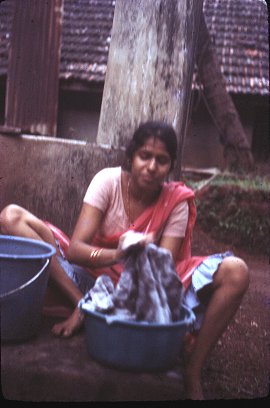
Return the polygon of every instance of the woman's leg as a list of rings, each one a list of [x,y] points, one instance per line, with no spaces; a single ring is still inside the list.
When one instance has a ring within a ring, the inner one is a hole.
[[[222,262],[214,276],[212,287],[213,291],[205,313],[205,317],[193,350],[186,366],[185,375],[187,398],[194,399],[203,399],[203,394],[201,384],[201,371],[206,358],[228,325],[237,310],[248,287],[249,283],[249,273],[245,262],[238,258],[234,257],[227,257]]]
[[[76,306],[83,295],[73,282],[68,276],[62,268],[59,263],[56,255],[59,255],[59,250],[56,245],[53,235],[51,231],[44,222],[25,209],[16,205],[12,204],[3,209],[3,210],[0,214],[0,230],[2,234],[18,236],[44,241],[52,245],[56,248],[57,252],[52,258],[50,264],[50,277],[72,303],[75,307],[75,309],[71,316],[65,321],[54,326],[52,330],[55,335],[62,335],[68,337],[80,328],[82,324],[82,319],[79,310]]]

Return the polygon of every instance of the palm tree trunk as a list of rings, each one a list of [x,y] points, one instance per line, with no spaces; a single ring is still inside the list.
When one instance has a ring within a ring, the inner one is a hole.
[[[215,49],[211,41],[210,36],[205,21],[203,12],[201,18],[196,59],[199,79],[203,87],[203,95],[206,105],[219,132],[220,141],[224,146],[224,153],[226,164],[229,170],[238,171],[247,170],[251,170],[254,163],[250,145],[231,97],[226,89],[226,84],[220,68]]]

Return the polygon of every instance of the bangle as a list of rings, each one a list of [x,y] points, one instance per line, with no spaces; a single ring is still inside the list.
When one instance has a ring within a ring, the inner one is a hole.
[[[93,265],[95,265],[97,261],[98,258],[103,250],[103,248],[98,248],[100,249],[95,249],[91,251],[90,256],[90,260]]]

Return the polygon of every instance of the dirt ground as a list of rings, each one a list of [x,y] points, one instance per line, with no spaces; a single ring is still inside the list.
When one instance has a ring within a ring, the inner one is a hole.
[[[227,244],[223,244],[213,240],[196,226],[193,238],[193,255],[208,254],[231,249],[235,255],[239,256],[245,260],[249,267],[251,278],[251,282],[248,290],[239,309],[231,323],[214,349],[205,366],[203,374],[203,384],[205,396],[207,400],[220,399],[257,399],[266,398],[269,392],[270,354],[270,321],[269,317],[270,301],[270,287],[269,283],[270,261],[265,257],[249,253],[243,249],[232,248]]]

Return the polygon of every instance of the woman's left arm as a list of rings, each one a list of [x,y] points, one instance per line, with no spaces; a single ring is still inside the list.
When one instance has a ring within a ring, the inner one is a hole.
[[[180,249],[182,245],[186,231],[188,220],[189,209],[187,201],[183,201],[177,205],[172,211],[167,222],[164,230],[159,241],[159,246],[164,248],[170,251],[172,255],[174,261],[176,264],[176,261],[179,256]]]
[[[177,237],[163,236],[160,241],[159,246],[168,250],[171,252],[174,261],[175,263],[179,255],[180,248],[182,244],[183,240],[183,238]]]

